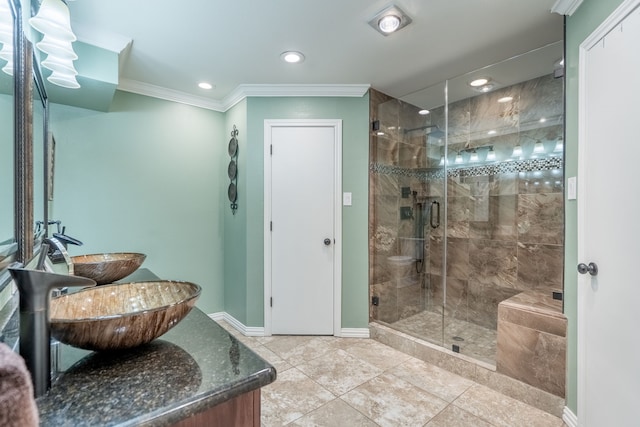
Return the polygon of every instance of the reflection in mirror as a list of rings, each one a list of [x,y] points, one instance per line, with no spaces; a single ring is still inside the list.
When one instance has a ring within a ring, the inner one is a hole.
[[[33,195],[34,229],[34,249],[38,249],[46,230],[45,224],[44,191],[44,162],[45,138],[47,131],[46,97],[43,84],[37,69],[37,65],[34,60],[34,79],[33,102]]]
[[[0,275],[14,259],[17,248],[14,232],[14,102],[13,98],[14,86],[12,62],[8,56],[0,55],[0,105]],[[3,21],[8,20],[12,24],[12,12],[9,8],[8,0],[0,0],[0,24],[7,24]],[[13,52],[13,38],[5,34],[0,40],[0,52]]]

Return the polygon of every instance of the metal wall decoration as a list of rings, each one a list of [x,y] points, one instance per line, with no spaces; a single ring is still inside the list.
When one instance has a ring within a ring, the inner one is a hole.
[[[231,133],[231,138],[228,147],[228,152],[231,159],[228,166],[228,175],[230,182],[228,189],[228,196],[230,203],[231,210],[234,215],[238,207],[237,202],[237,173],[238,141],[237,136],[239,132],[234,124]]]

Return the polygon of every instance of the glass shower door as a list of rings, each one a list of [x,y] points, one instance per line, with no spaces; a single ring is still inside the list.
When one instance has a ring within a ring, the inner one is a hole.
[[[443,276],[443,245],[445,217],[444,192],[446,131],[446,120],[443,83],[432,89],[432,109],[419,108],[409,102],[389,98],[372,91],[372,124],[370,178],[370,257],[372,265],[370,293],[372,300],[371,318],[389,325],[394,328],[440,345],[443,339],[443,303],[444,299]]]

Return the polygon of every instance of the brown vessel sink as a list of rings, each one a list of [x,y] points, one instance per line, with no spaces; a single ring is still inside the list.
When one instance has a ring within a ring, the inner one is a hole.
[[[51,335],[61,342],[79,348],[98,351],[126,349],[150,342],[162,335],[182,320],[194,306],[201,292],[201,286],[186,281],[160,281],[136,282],[99,286],[60,296],[50,301],[50,313]]]
[[[95,280],[98,285],[107,284],[112,283],[129,275],[139,268],[146,258],[146,254],[136,253],[123,253],[109,253],[82,255],[71,257],[74,271],[74,275],[85,277]]]

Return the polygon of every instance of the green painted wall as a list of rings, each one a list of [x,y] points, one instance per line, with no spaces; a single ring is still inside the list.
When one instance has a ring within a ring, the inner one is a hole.
[[[0,243],[13,237],[14,235],[14,173],[14,133],[13,129],[14,119],[14,104],[13,97],[9,95],[0,94],[0,200],[2,201],[0,205]]]
[[[574,14],[566,19],[566,54],[565,58],[566,76],[566,116],[565,177],[577,176],[578,162],[578,76],[579,46],[622,2],[622,0],[585,0]],[[564,279],[565,301],[565,313],[568,319],[567,388],[566,393],[567,407],[577,414],[577,276],[575,268],[578,262],[577,257],[577,207],[575,201],[567,201],[565,209],[566,224],[565,237],[565,275]]]
[[[51,127],[56,139],[54,198],[51,218],[62,220],[67,227],[67,233],[83,241],[83,247],[70,247],[71,255],[88,253],[128,251],[142,252],[148,255],[144,265],[163,278],[192,281],[204,287],[197,305],[209,314],[224,310],[223,263],[224,220],[221,205],[228,183],[221,170],[222,161],[226,156],[227,131],[223,114],[203,109],[123,92],[117,92],[109,113],[53,104],[51,108]]]
[[[353,206],[343,208],[343,291],[342,328],[366,328],[368,323],[368,260],[367,256],[368,174],[368,95],[360,98],[248,98],[223,114],[175,103],[118,91],[110,111],[106,113],[54,104],[51,109],[51,128],[56,138],[55,186],[51,217],[63,221],[69,234],[84,241],[84,247],[70,247],[71,254],[123,251],[138,251],[149,255],[144,265],[166,279],[190,280],[204,287],[198,306],[207,313],[226,311],[246,326],[261,327],[264,319],[263,300],[263,124],[265,119],[310,118],[338,118],[343,120],[343,190],[353,192]],[[227,197],[230,131],[235,123],[239,131],[238,178],[238,211],[232,215]]]
[[[247,326],[263,326],[264,314],[263,304],[264,286],[263,252],[264,172],[263,158],[264,119],[343,119],[343,191],[353,192],[353,206],[343,207],[342,308],[342,328],[365,328],[368,324],[368,143],[369,96],[359,98],[308,98],[304,97],[284,98],[248,98],[247,103],[247,122],[248,126],[246,143],[246,170],[240,175],[246,182],[244,189],[248,201],[247,210],[246,252],[247,296]]]
[[[221,179],[228,185],[230,181],[228,175],[228,165],[231,158],[228,154],[228,144],[231,137],[231,131],[235,125],[238,130],[238,137],[239,145],[237,158],[238,168],[238,176],[236,183],[238,190],[238,208],[235,214],[232,213],[226,191],[226,187],[220,203],[220,209],[224,218],[224,308],[226,312],[245,325],[247,325],[247,302],[248,298],[247,277],[247,212],[251,203],[247,196],[247,116],[246,111],[248,103],[245,99],[226,112],[225,123],[225,152],[220,161]]]

